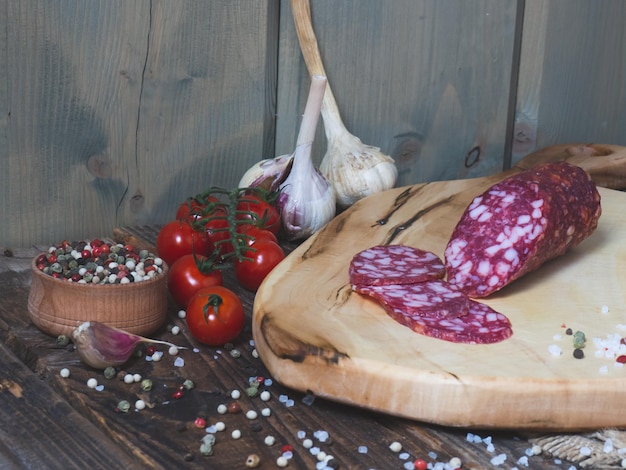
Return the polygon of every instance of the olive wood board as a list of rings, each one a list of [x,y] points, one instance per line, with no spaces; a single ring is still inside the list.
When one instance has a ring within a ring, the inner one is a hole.
[[[267,368],[279,382],[294,389],[313,392],[316,396],[430,423],[460,427],[568,431],[626,426],[626,368],[617,366],[614,360],[598,357],[592,339],[626,333],[619,325],[626,324],[626,192],[600,187],[603,211],[597,230],[580,245],[482,301],[510,318],[513,328],[512,338],[492,345],[457,344],[423,336],[394,321],[376,301],[352,292],[347,269],[354,254],[376,244],[405,244],[432,251],[442,256],[447,240],[465,208],[474,197],[504,177],[541,161],[566,159],[590,171],[597,183],[623,188],[626,150],[615,146],[564,146],[529,155],[511,170],[496,175],[472,179],[426,183],[388,190],[361,200],[332,220],[327,226],[299,246],[271,272],[257,292],[253,310],[252,328],[256,347]],[[588,339],[583,360],[573,358],[573,337],[566,335],[566,327],[584,332]],[[563,352],[556,357],[548,349],[555,343]]]

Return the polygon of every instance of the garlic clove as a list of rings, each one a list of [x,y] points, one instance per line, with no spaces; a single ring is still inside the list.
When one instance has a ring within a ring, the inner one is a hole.
[[[94,321],[89,321],[81,324],[73,331],[72,338],[81,359],[85,364],[98,369],[104,369],[110,366],[117,367],[127,362],[134,352],[137,345],[142,342],[161,344],[180,349],[186,349],[164,341],[154,340],[130,333],[103,323]]]
[[[292,155],[288,154],[271,159],[265,159],[256,163],[245,172],[238,185],[239,188],[258,187],[270,191],[275,191],[285,179],[290,170],[292,162]]]

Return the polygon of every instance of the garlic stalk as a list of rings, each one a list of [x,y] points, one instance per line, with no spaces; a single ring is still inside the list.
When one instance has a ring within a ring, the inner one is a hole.
[[[393,159],[381,152],[380,148],[364,144],[347,130],[341,118],[338,107],[330,86],[328,84],[323,101],[322,114],[326,136],[328,143],[327,151],[320,165],[320,170],[333,186],[336,194],[337,204],[342,208],[346,208],[358,200],[369,195],[392,188],[396,182],[398,172]],[[291,6],[297,33],[304,60],[311,75],[326,75],[317,41],[312,25],[309,0],[291,0]]]
[[[81,324],[73,331],[72,337],[78,353],[82,361],[89,366],[99,369],[104,369],[110,366],[115,367],[126,363],[130,358],[138,344],[142,342],[166,345],[178,349],[186,349],[167,342],[145,338],[105,324],[100,322],[89,321]]]
[[[287,154],[271,159],[265,159],[256,163],[246,171],[240,180],[238,187],[241,188],[256,187],[264,189],[271,192],[277,190],[280,185],[283,181],[290,170],[292,159],[292,154]]]
[[[327,80],[324,76],[314,75],[312,79],[309,93],[293,156],[291,171],[281,185],[277,205],[280,211],[284,230],[288,239],[293,240],[305,238],[311,235],[328,223],[335,216],[336,204],[334,192],[330,184],[314,165],[312,161],[311,151]]]

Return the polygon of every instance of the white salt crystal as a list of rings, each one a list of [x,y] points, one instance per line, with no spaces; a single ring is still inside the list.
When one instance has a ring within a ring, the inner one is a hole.
[[[586,446],[582,446],[579,451],[581,455],[587,456],[591,455],[592,451],[591,448],[590,448]]]

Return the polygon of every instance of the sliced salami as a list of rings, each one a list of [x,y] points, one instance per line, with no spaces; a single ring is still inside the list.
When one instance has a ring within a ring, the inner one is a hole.
[[[594,183],[582,168],[563,162],[556,162],[538,165],[524,172],[512,176],[493,186],[473,200],[467,208],[453,232],[445,250],[445,263],[448,281],[458,286],[471,297],[485,297],[499,290],[516,279],[536,269],[547,261],[561,255],[584,240],[596,229],[601,212],[600,196]]]
[[[400,309],[386,310],[388,314],[400,323],[423,335],[455,343],[478,344],[490,344],[502,341],[512,336],[512,329],[510,321],[506,316],[479,302],[470,299],[468,314],[460,317],[442,319],[412,315]]]
[[[412,284],[414,283],[443,278],[445,274],[444,262],[434,253],[403,245],[381,245],[371,247],[356,254],[351,261],[349,269],[350,284],[359,286],[371,285]]]
[[[470,299],[456,287],[442,280],[420,282],[415,284],[377,285],[353,285],[353,290],[361,294],[370,296],[381,303],[387,312],[400,311],[407,315],[433,318],[436,319],[460,317],[469,313]]]

